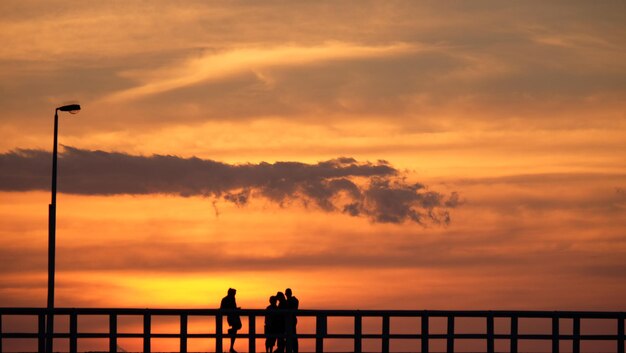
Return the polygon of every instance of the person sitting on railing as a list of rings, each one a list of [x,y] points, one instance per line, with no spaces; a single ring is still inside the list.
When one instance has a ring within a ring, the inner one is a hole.
[[[270,304],[266,309],[267,313],[265,316],[265,323],[264,332],[266,336],[265,346],[266,348],[266,353],[272,353],[275,344],[277,339],[276,336],[277,333],[275,328],[276,324],[277,317],[278,315],[276,313],[278,309],[277,304],[277,296],[270,296],[269,300]]]
[[[230,353],[237,353],[234,348],[237,331],[242,328],[241,320],[239,315],[235,313],[229,313],[227,316],[227,322],[231,328],[227,330],[231,338],[230,345]],[[229,288],[226,296],[221,300],[220,309],[224,309],[235,310],[240,309],[236,303],[235,297],[236,293],[236,289]]]

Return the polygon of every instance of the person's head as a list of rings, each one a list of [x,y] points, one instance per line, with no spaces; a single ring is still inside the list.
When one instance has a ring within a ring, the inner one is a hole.
[[[232,288],[229,288],[228,291],[228,296],[235,296],[236,294],[236,289]]]
[[[284,293],[280,292],[277,292],[276,297],[278,301],[283,301],[285,300],[285,296]]]
[[[269,301],[272,306],[275,306],[277,302],[277,297],[275,296],[270,296]]]
[[[291,288],[287,288],[285,291],[285,294],[287,298],[293,297],[292,296],[292,292]]]

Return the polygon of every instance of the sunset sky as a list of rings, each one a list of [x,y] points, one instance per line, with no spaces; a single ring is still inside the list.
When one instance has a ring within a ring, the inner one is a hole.
[[[66,307],[146,307],[215,308],[230,286],[238,289],[239,306],[262,309],[273,293],[291,286],[302,308],[385,309],[463,309],[626,310],[626,2],[512,2],[478,1],[456,2],[238,2],[90,2],[2,0],[0,12],[0,306],[46,306],[47,224],[54,108],[77,101],[83,107],[79,115],[60,113],[56,305]]]

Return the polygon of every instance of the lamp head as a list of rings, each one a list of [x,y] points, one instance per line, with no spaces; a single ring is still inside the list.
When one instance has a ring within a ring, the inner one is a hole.
[[[70,105],[65,105],[57,108],[57,110],[63,111],[65,112],[69,112],[72,114],[76,114],[81,108],[79,104],[68,104]]]

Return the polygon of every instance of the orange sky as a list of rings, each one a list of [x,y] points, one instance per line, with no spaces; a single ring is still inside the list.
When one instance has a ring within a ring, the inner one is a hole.
[[[59,144],[83,151],[100,150],[117,166],[114,158],[142,163],[157,154],[187,165],[192,157],[220,162],[229,170],[250,169],[250,181],[264,163],[294,161],[318,171],[320,162],[347,156],[366,169],[386,160],[401,188],[418,182],[446,200],[454,191],[461,197],[458,205],[449,207],[451,223],[420,225],[406,218],[391,222],[375,217],[382,206],[391,212],[401,201],[390,196],[353,217],[343,211],[346,194],[329,195],[329,209],[299,186],[297,194],[275,199],[252,181],[219,194],[180,191],[210,188],[224,181],[202,181],[163,165],[167,178],[141,193],[115,187],[143,186],[118,174],[82,168],[61,157],[58,204],[56,305],[82,307],[215,307],[229,286],[237,288],[240,306],[263,308],[269,295],[290,285],[305,308],[499,309],[573,309],[626,310],[626,66],[626,5],[622,2],[570,2],[530,3],[472,2],[452,3],[374,2],[206,3],[126,2],[2,1],[0,8],[0,174],[0,306],[45,306],[49,167],[12,175],[17,166],[31,161],[17,149],[51,150],[54,107],[78,100],[84,109],[77,115],[61,115]],[[250,190],[250,200],[241,206],[224,199],[224,194]],[[345,177],[365,192],[374,178],[350,174]],[[31,175],[44,183],[20,188],[16,186]],[[152,181],[162,174],[159,168],[142,176]]]

